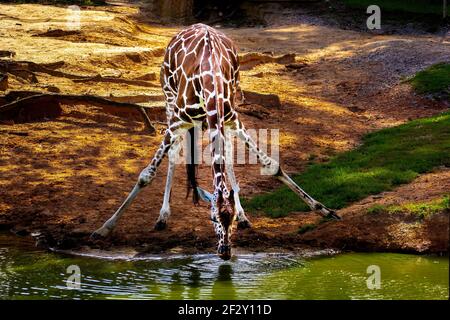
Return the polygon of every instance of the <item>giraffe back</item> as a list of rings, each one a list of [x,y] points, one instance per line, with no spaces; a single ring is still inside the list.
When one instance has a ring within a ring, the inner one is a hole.
[[[170,123],[183,122],[203,121],[207,119],[206,111],[213,113],[213,108],[218,108],[217,113],[226,119],[232,115],[236,91],[239,85],[239,64],[237,50],[231,39],[219,31],[204,24],[195,24],[183,30],[172,39],[167,47],[160,75],[161,83],[166,99],[168,115]],[[210,99],[217,99],[214,103],[208,104]]]

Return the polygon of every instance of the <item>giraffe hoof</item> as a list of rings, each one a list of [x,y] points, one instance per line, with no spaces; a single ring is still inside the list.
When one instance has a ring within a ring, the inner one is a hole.
[[[168,224],[164,221],[157,221],[154,227],[155,230],[160,231],[165,229],[167,225]]]
[[[100,240],[105,238],[109,233],[109,232],[102,229],[99,229],[95,231],[90,235],[90,240]]]
[[[252,225],[249,220],[241,220],[243,221],[239,221],[237,226],[239,230],[240,229],[244,229],[251,228],[252,226]]]
[[[330,210],[328,214],[324,217],[327,219],[331,219],[338,220],[338,221],[343,219],[338,215],[337,215],[335,211],[331,210]]]

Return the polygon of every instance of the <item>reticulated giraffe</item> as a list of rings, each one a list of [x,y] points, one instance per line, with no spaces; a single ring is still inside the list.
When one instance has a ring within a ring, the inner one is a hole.
[[[170,42],[166,50],[163,64],[161,68],[160,79],[165,98],[168,125],[162,142],[151,162],[140,174],[136,184],[125,200],[112,217],[106,221],[102,227],[93,233],[95,237],[108,235],[115,226],[118,220],[142,188],[150,184],[164,156],[168,153],[169,161],[167,179],[163,203],[155,228],[159,230],[164,229],[170,214],[170,195],[174,170],[180,151],[183,138],[187,132],[191,133],[190,145],[195,146],[194,129],[206,125],[209,130],[209,137],[211,145],[213,184],[213,194],[198,187],[196,180],[196,163],[186,164],[189,183],[193,191],[194,202],[201,198],[211,204],[211,217],[218,240],[217,250],[220,257],[226,260],[231,257],[231,239],[233,223],[236,219],[240,228],[251,227],[239,200],[239,188],[234,174],[232,161],[227,161],[232,151],[232,143],[230,137],[234,135],[243,140],[247,148],[256,155],[262,166],[284,183],[313,209],[326,216],[339,219],[335,212],[315,200],[304,191],[283,171],[278,162],[261,150],[247,132],[235,109],[235,100],[239,85],[239,63],[237,49],[231,40],[221,32],[203,24],[195,24],[181,31]]]

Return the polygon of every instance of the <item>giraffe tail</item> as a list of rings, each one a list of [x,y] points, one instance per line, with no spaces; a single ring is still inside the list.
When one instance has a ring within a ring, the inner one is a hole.
[[[189,151],[187,156],[191,159],[186,159],[186,163],[187,183],[187,191],[186,198],[188,198],[192,189],[192,199],[194,204],[199,204],[199,194],[197,189],[198,185],[197,180],[198,166],[195,162],[196,143],[195,134],[195,128],[188,129],[188,135]]]

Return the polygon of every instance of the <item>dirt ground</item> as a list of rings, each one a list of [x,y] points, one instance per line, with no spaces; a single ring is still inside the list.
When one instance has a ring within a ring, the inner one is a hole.
[[[24,122],[3,121],[0,125],[0,225],[21,234],[34,234],[41,244],[66,248],[88,246],[107,249],[129,246],[145,251],[212,251],[215,240],[206,205],[194,207],[186,198],[184,167],[179,168],[175,175],[171,206],[172,214],[166,231],[152,230],[162,202],[167,164],[163,163],[152,185],[141,193],[107,240],[93,243],[88,236],[117,209],[156,150],[162,135],[149,136],[140,118],[131,112],[113,113],[88,105],[63,105],[60,117]],[[273,62],[247,65],[241,73],[242,89],[249,91],[278,95],[282,105],[278,108],[262,106],[264,118],[241,115],[248,128],[280,129],[280,157],[288,172],[299,172],[310,160],[325,161],[335,153],[355,148],[364,133],[448,110],[448,104],[415,95],[402,80],[433,63],[450,60],[449,39],[431,35],[377,35],[296,21],[295,24],[248,28],[222,28],[237,44],[242,54],[257,52],[269,57],[295,53],[296,68]],[[0,5],[0,49],[14,51],[13,60],[49,64],[63,61],[56,69],[67,74],[113,77],[119,81],[74,81],[64,76],[36,73],[37,81],[28,81],[21,77],[9,76],[9,89],[78,94],[92,94],[134,102],[138,100],[148,106],[164,105],[158,79],[164,50],[171,37],[181,28],[150,25],[138,20],[136,7],[85,7],[81,14],[81,30],[68,30],[66,8],[37,5]],[[435,199],[450,190],[450,170],[441,168],[391,192],[368,198],[340,211],[344,221],[321,224],[316,230],[300,235],[296,232],[301,225],[318,221],[320,217],[313,213],[294,213],[284,218],[275,219],[249,214],[253,229],[237,231],[235,238],[236,245],[252,251],[290,249],[312,246],[357,250],[384,250],[418,252],[448,252],[448,213],[439,214],[421,224],[402,216],[367,216],[366,209],[376,203],[396,203]],[[272,178],[259,176],[259,165],[236,165],[236,174],[240,182],[241,194],[246,197],[277,188],[280,184]],[[200,184],[208,188],[211,184],[209,166],[200,166]],[[141,85],[127,81],[146,78]]]

